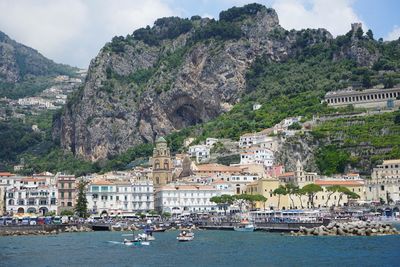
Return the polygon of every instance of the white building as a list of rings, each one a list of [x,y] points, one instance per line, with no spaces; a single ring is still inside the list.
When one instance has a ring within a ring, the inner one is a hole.
[[[57,212],[57,188],[53,185],[47,183],[45,178],[22,178],[18,180],[17,179],[15,184],[8,186],[6,193],[6,212],[10,214],[20,213],[19,214],[27,213],[44,215],[49,212]]]
[[[174,215],[189,213],[216,212],[221,212],[215,203],[211,202],[210,198],[224,194],[233,194],[233,191],[220,190],[213,186],[209,185],[185,185],[171,184],[159,188],[155,193],[155,210],[162,212],[168,212]]]
[[[190,146],[188,151],[190,156],[190,157],[195,158],[195,159],[197,163],[206,162],[209,160],[210,156],[210,147],[206,145],[193,145],[195,146]]]
[[[86,194],[88,202],[88,208],[93,214],[106,215],[114,215],[131,213],[136,212],[145,212],[154,209],[153,184],[151,180],[119,181],[97,180],[91,183],[88,187],[88,190]]]
[[[278,138],[271,136],[269,136],[273,131],[274,130],[269,128],[262,131],[254,133],[248,133],[241,136],[239,142],[239,147],[242,148],[246,148],[254,146],[258,146],[270,149],[271,150],[276,151],[278,142]]]
[[[230,182],[235,191],[235,194],[242,194],[246,193],[246,189],[248,184],[252,183],[260,179],[260,177],[256,174],[240,173],[242,174],[238,174],[230,175],[232,176],[226,178],[222,178],[223,182],[224,181]]]
[[[387,203],[391,201],[395,202],[400,201],[400,158],[395,160],[386,160],[380,165],[373,169],[370,180],[366,180],[366,200],[371,201],[380,201],[381,198],[383,200]]]
[[[268,149],[264,148],[256,147],[251,147],[240,153],[240,163],[241,165],[252,164],[261,164],[265,166],[266,167],[272,167],[274,163],[274,155],[272,151]]]
[[[205,144],[207,146],[210,148],[216,143],[219,141],[217,138],[207,138]]]
[[[256,104],[253,104],[253,111],[260,109],[262,106],[262,105],[258,103],[254,103]]]

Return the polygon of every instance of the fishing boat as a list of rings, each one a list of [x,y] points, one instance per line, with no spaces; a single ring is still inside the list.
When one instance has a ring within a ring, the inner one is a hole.
[[[194,238],[194,233],[190,230],[182,230],[178,236],[177,239],[179,242],[183,242],[192,241]]]
[[[236,231],[243,232],[253,232],[255,227],[253,226],[255,225],[251,224],[248,220],[242,220],[240,224],[239,225],[234,227],[235,232]]]
[[[138,235],[138,238],[139,236],[142,240],[149,241],[154,241],[155,239],[155,237],[153,235],[153,230],[148,224],[144,229],[144,233]]]
[[[128,246],[134,245],[135,246],[150,245],[149,240],[143,239],[143,238],[140,233],[137,237],[136,235],[135,237],[134,232],[132,232],[132,239],[126,239],[126,237],[123,241],[124,244]]]
[[[249,224],[243,225],[241,224],[235,227],[234,228],[235,231],[244,232],[250,232],[254,231],[254,226],[253,224]]]

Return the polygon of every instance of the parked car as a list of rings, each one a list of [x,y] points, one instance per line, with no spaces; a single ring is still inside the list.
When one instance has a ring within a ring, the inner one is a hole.
[[[70,221],[69,220],[68,216],[62,216],[61,218],[61,222],[62,224],[66,224]]]
[[[25,217],[23,218],[22,219],[21,224],[24,225],[29,225],[30,223],[30,217]]]
[[[45,217],[38,217],[37,219],[37,223],[38,225],[42,225],[46,224],[45,221]]]
[[[55,216],[52,221],[54,225],[55,224],[61,224],[61,217],[59,216]]]

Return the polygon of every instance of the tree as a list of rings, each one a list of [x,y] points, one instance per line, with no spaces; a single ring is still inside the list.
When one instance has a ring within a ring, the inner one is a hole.
[[[371,79],[370,75],[366,73],[366,75],[365,73],[362,77],[362,84],[364,88],[370,88],[372,85]]]
[[[322,187],[313,183],[306,185],[301,189],[305,192],[304,193],[308,195],[309,203],[311,203],[311,207],[314,208],[315,208],[314,203],[314,198],[317,193],[321,191],[322,191]]]
[[[370,28],[366,33],[366,34],[372,41],[374,39],[372,30]]]
[[[88,216],[87,204],[88,202],[86,198],[86,186],[88,183],[89,182],[81,181],[78,184],[78,194],[77,203],[75,209],[76,212],[78,216],[83,218],[87,218]]]
[[[171,213],[167,212],[163,212],[165,213],[162,213],[162,217],[167,219],[171,217]]]
[[[241,211],[244,203],[252,205],[251,206],[253,209],[255,202],[260,201],[266,202],[266,198],[263,196],[258,194],[256,195],[245,194],[241,194],[239,195],[235,195],[234,198],[238,203]]]
[[[293,195],[296,195],[297,191],[298,193],[299,187],[292,183],[289,183],[285,185],[285,188],[288,195],[290,199],[292,204],[292,208],[294,208],[295,207],[294,202]]]
[[[384,84],[384,88],[393,88],[394,86],[394,81],[392,76],[388,76],[390,77],[386,77],[383,82]]]
[[[257,202],[261,202],[263,203],[263,207],[265,211],[265,203],[267,200],[268,199],[264,196],[260,194],[255,194],[257,195],[251,195],[252,197],[252,201]]]
[[[280,201],[281,195],[286,195],[288,193],[285,187],[286,186],[280,185],[279,186],[279,187],[274,190],[273,193],[276,195],[278,195],[278,210],[280,207]]]
[[[307,194],[306,193],[302,188],[296,187],[298,188],[294,189],[294,193],[297,197],[298,196],[300,203],[301,208],[303,209],[304,207],[302,201],[302,196]]]
[[[330,198],[334,193],[339,192],[342,188],[342,186],[338,185],[335,185],[327,187],[327,191],[331,192],[329,193],[326,201],[325,206],[328,206],[328,201],[329,203]]]
[[[215,196],[211,198],[210,197],[210,201],[215,203],[219,206],[221,206],[224,210],[225,216],[226,214],[227,208],[231,205],[232,205],[234,201],[234,197],[230,195],[224,194],[220,196]]]
[[[361,27],[359,28],[358,28],[355,34],[355,36],[359,39],[361,39],[364,33]]]
[[[289,126],[288,127],[289,130],[301,130],[302,126],[297,122],[294,123]]]
[[[342,199],[343,195],[345,195],[349,198],[351,199],[355,199],[360,197],[359,195],[351,191],[349,188],[341,186],[338,192],[340,192],[339,198],[338,199],[337,206],[339,206],[340,202]]]

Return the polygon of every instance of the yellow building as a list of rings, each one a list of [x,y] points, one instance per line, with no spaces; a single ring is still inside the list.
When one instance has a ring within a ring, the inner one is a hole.
[[[325,194],[320,193],[321,195],[321,199],[322,201],[318,203],[319,205],[324,206],[331,207],[329,206],[337,205],[337,201],[340,195],[340,193],[336,193],[332,195],[334,199],[329,199],[328,203],[327,200],[327,194],[331,193],[326,189],[330,186],[339,185],[347,188],[352,192],[356,193],[360,196],[359,200],[364,200],[365,198],[365,191],[364,180],[358,179],[360,180],[344,180],[334,179],[330,180],[326,179],[328,180],[319,180],[315,181],[316,184],[321,186],[323,189]],[[339,205],[343,205],[343,204],[348,202],[347,196],[343,195],[341,201],[340,199]]]
[[[264,209],[264,208],[268,210],[271,209],[277,210],[278,209],[288,209],[290,206],[290,198],[286,195],[282,195],[280,196],[273,193],[274,190],[278,188],[281,183],[278,179],[272,178],[263,178],[252,183],[247,185],[246,192],[248,194],[254,195],[258,194],[262,195],[268,199],[265,203],[256,203],[255,208]]]
[[[170,155],[170,151],[167,145],[167,142],[162,136],[155,141],[157,142],[153,151],[152,166],[153,183],[155,187],[165,185],[170,182],[172,182],[172,163]]]

